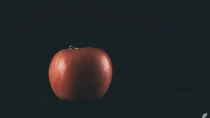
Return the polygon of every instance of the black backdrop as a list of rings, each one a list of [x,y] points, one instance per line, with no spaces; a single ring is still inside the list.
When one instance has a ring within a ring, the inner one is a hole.
[[[69,44],[79,47],[97,47],[106,51],[109,55],[113,64],[113,80],[107,93],[103,98],[112,98],[158,94],[181,93],[186,93],[209,92],[210,88],[209,83],[209,64],[208,29],[208,12],[206,4],[201,2],[187,1],[158,1],[148,0],[136,1],[132,0],[128,1],[90,1],[81,0],[77,1],[19,1],[2,2],[1,27],[1,51],[0,98],[13,98],[17,99],[21,98],[38,99],[57,99],[50,87],[48,79],[48,70],[49,64],[54,54],[61,49],[68,48]]]

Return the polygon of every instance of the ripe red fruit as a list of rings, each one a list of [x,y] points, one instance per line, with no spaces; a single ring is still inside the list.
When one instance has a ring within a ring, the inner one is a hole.
[[[99,99],[104,96],[108,89],[110,85],[112,78],[112,64],[110,59],[107,53],[102,50],[102,49],[90,47],[80,48],[75,48],[71,45],[70,48],[61,50],[55,54],[51,61],[49,68],[49,81],[52,89],[56,95],[58,97],[63,100],[68,100],[89,99]]]

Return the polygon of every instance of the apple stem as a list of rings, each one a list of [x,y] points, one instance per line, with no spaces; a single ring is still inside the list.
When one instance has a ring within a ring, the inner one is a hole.
[[[72,44],[71,46],[70,44],[69,49],[75,49],[75,48]]]

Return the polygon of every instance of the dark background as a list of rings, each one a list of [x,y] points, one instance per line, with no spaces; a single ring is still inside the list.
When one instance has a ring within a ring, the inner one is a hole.
[[[11,1],[2,3],[1,26],[1,52],[0,99],[58,99],[51,90],[48,78],[48,68],[53,55],[58,51],[62,49],[68,48],[69,44],[78,47],[97,47],[106,51],[109,55],[112,61],[113,67],[113,80],[107,94],[103,97],[108,99],[126,97],[163,94],[184,93],[209,93],[210,89],[209,62],[209,47],[208,42],[209,38],[208,7],[206,3],[195,1],[171,1],[163,0],[157,1],[153,0],[107,1],[89,1],[81,0],[77,1]]]
[[[102,117],[106,118],[117,117],[125,117],[152,118],[156,117],[165,118],[200,118],[205,112],[210,114],[210,102],[209,47],[209,4],[202,1],[192,1],[142,0],[127,0],[87,1],[83,0],[73,1],[49,1],[43,0],[29,1],[5,1],[0,3],[0,25],[1,31],[0,42],[0,117],[37,117],[41,118],[54,117]],[[105,96],[101,100],[67,101],[59,100],[52,91],[49,83],[48,72],[49,65],[52,58],[55,53],[62,49],[67,49],[69,45],[73,45],[77,47],[97,47],[106,51],[109,55],[112,61],[113,67],[113,76],[111,85]]]

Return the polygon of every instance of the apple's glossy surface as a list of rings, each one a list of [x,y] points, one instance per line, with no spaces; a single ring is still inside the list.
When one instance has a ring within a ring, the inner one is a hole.
[[[49,68],[49,81],[52,89],[56,95],[58,97],[63,100],[68,100],[89,99],[99,99],[104,96],[108,89],[110,85],[112,78],[112,73],[113,73],[111,60],[110,59],[107,53],[101,49],[97,48],[90,47],[86,47],[84,48],[72,48],[60,50],[60,51],[56,53],[51,61]]]

